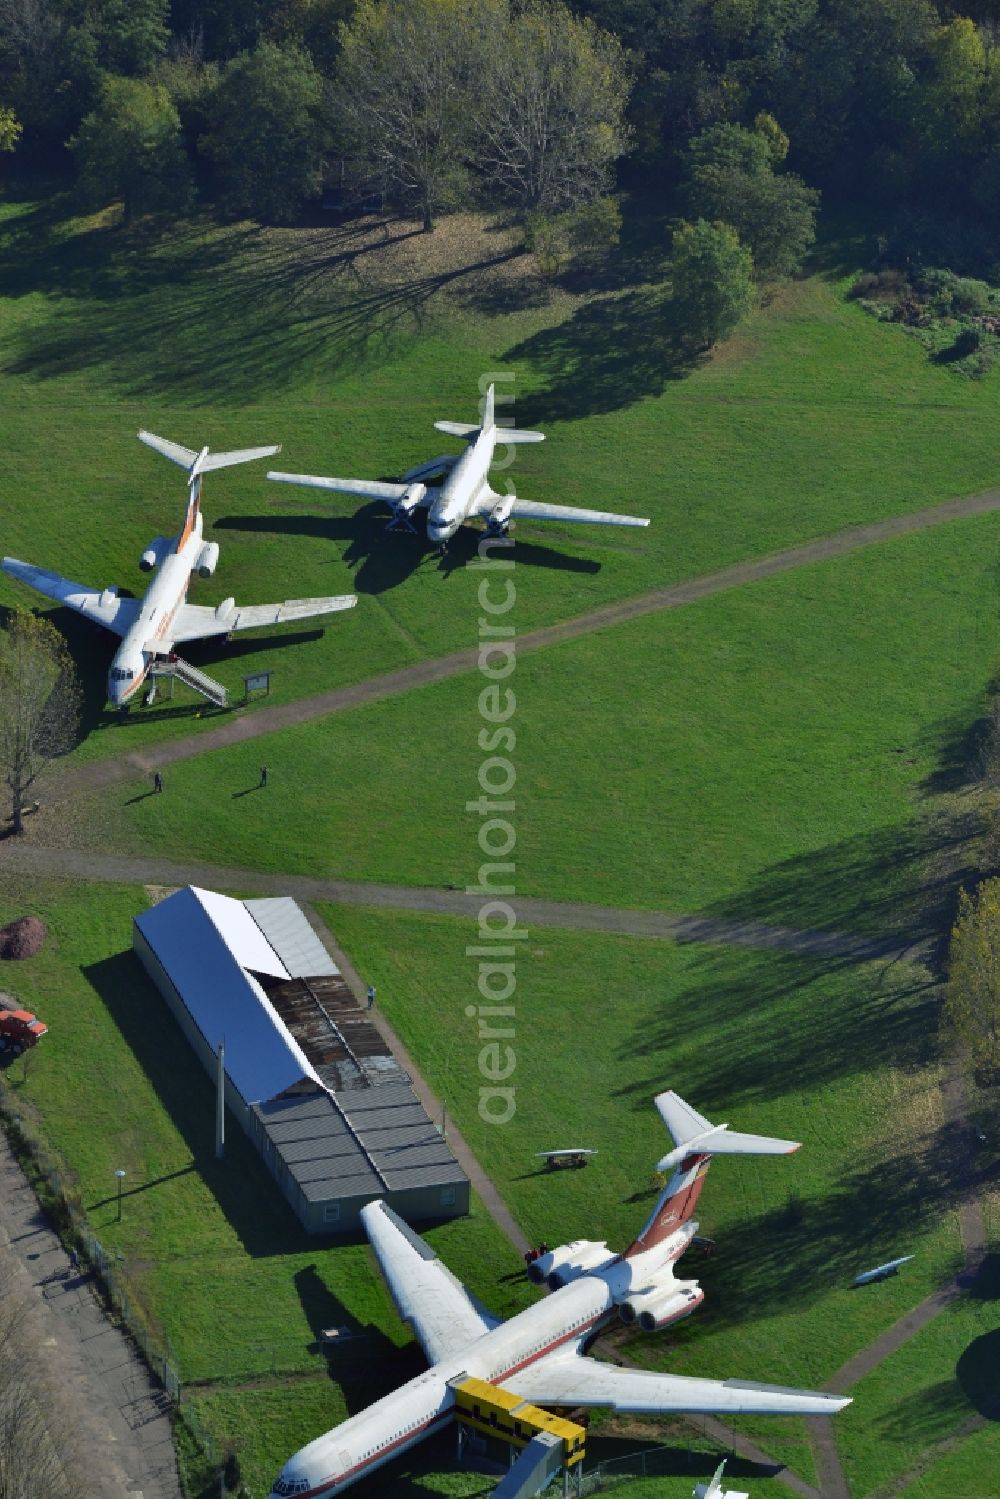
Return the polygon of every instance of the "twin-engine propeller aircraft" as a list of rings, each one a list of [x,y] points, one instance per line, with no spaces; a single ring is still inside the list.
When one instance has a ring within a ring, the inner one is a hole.
[[[201,508],[202,475],[209,471],[268,457],[280,451],[280,445],[212,454],[206,446],[199,453],[142,430],[138,439],[186,470],[188,495],[183,527],[174,537],[155,537],[138,560],[142,572],[156,572],[142,600],[118,597],[117,589],[92,590],[59,575],[6,556],[0,565],[8,574],[119,635],[122,641],[113,659],[108,678],[108,697],[114,705],[125,705],[135,695],[157,658],[170,657],[178,644],[214,636],[227,636],[236,631],[300,620],[353,607],[356,595],[290,600],[279,604],[237,607],[232,596],[213,608],[185,603],[192,573],[207,579],[215,572],[220,550],[218,542],[204,542]]]
[[[392,513],[386,529],[416,530],[412,520],[417,509],[427,509],[427,535],[442,551],[463,522],[476,516],[484,519],[489,535],[506,536],[512,518],[643,527],[648,526],[648,519],[583,508],[539,503],[495,492],[488,482],[496,446],[544,441],[544,433],[498,426],[495,413],[495,388],[491,384],[485,398],[481,425],[443,421],[434,422],[435,429],[467,441],[467,450],[461,455],[441,455],[408,471],[398,483],[322,477],[271,471],[268,479],[388,501]],[[442,485],[430,491],[425,481],[443,475]]]
[[[491,1382],[537,1405],[604,1406],[625,1412],[830,1415],[849,1403],[849,1398],[736,1380],[720,1381],[640,1371],[599,1362],[582,1356],[589,1340],[615,1316],[653,1331],[690,1314],[703,1298],[697,1282],[676,1280],[672,1268],[697,1232],[691,1217],[713,1154],[784,1154],[800,1148],[795,1142],[733,1132],[702,1117],[670,1090],[657,1096],[655,1103],[676,1144],[657,1167],[673,1172],[645,1226],[628,1249],[617,1255],[604,1242],[574,1241],[542,1255],[528,1267],[532,1281],[545,1281],[555,1293],[503,1323],[477,1304],[426,1243],[380,1200],[367,1205],[360,1215],[401,1318],[410,1324],[432,1367],[396,1391],[307,1445],[288,1461],[273,1486],[271,1499],[329,1499],[445,1425],[452,1416],[455,1383],[468,1376]]]

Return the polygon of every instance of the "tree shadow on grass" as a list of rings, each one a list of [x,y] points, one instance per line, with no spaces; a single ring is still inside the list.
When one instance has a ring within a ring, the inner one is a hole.
[[[659,396],[670,382],[684,378],[702,363],[706,355],[693,349],[685,334],[677,305],[659,289],[640,288],[587,301],[557,326],[537,332],[508,351],[506,360],[529,363],[547,384],[519,399],[517,420],[528,427],[558,420],[574,420],[621,409],[647,396]]]
[[[7,372],[45,379],[101,368],[132,398],[183,399],[193,404],[249,400],[320,371],[361,367],[384,354],[398,335],[419,332],[440,292],[489,272],[521,252],[515,248],[432,272],[361,274],[361,265],[377,269],[379,253],[414,231],[376,236],[369,222],[291,236],[242,225],[222,231],[196,225],[137,255],[124,241],[93,230],[70,248],[56,233],[37,250],[25,288],[59,294],[45,323],[19,328]],[[23,255],[27,225],[7,239],[0,257],[0,274]]]
[[[82,973],[105,1005],[113,1021],[188,1147],[193,1167],[217,1201],[250,1256],[316,1252],[331,1243],[367,1242],[363,1235],[328,1237],[306,1234],[245,1133],[230,1116],[224,1160],[215,1159],[215,1091],[212,1083],[165,1003],[132,951],[125,951],[84,968]]]
[[[698,1316],[701,1328],[729,1330],[745,1322],[802,1310],[833,1290],[849,1291],[857,1273],[909,1250],[943,1214],[954,1212],[967,1190],[984,1184],[984,1178],[970,1183],[968,1168],[970,1145],[967,1130],[947,1123],[922,1134],[905,1153],[880,1160],[875,1150],[846,1171],[831,1190],[715,1229],[716,1254],[696,1267],[707,1296]],[[675,1331],[679,1345],[700,1334],[681,1324]],[[871,1287],[850,1294],[865,1295]]]
[[[431,568],[447,578],[464,571],[477,554],[483,533],[472,524],[462,526],[451,540],[443,557],[433,552],[425,534],[423,515],[416,520],[417,534],[386,531],[387,509],[378,503],[366,504],[351,516],[321,515],[225,516],[215,522],[216,529],[315,537],[334,545],[347,541],[342,560],[355,571],[353,583],[357,592],[376,596],[399,586],[421,567]],[[515,538],[515,557],[518,564],[586,574],[599,573],[601,563]]]

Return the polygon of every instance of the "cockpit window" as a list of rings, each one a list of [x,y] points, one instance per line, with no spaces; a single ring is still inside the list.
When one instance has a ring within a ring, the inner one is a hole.
[[[281,1476],[274,1483],[273,1493],[284,1499],[307,1492],[309,1488],[309,1480],[305,1478],[288,1478]]]
[[[112,680],[121,681],[129,681],[133,679],[134,675],[134,671],[121,667],[112,668],[111,674]]]

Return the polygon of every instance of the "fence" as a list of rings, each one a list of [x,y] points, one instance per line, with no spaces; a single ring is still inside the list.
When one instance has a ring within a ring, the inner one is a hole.
[[[182,1412],[183,1420],[213,1466],[224,1460],[214,1440],[190,1405],[182,1404],[182,1381],[168,1341],[152,1334],[143,1320],[119,1257],[109,1253],[92,1233],[72,1182],[67,1178],[34,1128],[14,1107],[7,1089],[0,1085],[0,1110],[9,1140],[23,1166],[27,1165],[58,1227],[78,1244],[82,1257],[91,1265],[109,1304],[175,1408]]]

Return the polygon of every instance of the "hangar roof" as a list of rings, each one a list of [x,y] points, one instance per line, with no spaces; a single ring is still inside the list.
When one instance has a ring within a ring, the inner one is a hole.
[[[276,978],[289,978],[288,971],[243,901],[189,885],[136,917],[136,924],[163,967],[206,1041],[213,1048],[224,1038],[226,1074],[247,1104],[272,1098],[307,1078],[322,1087],[316,1072],[274,1008],[253,972]]]

